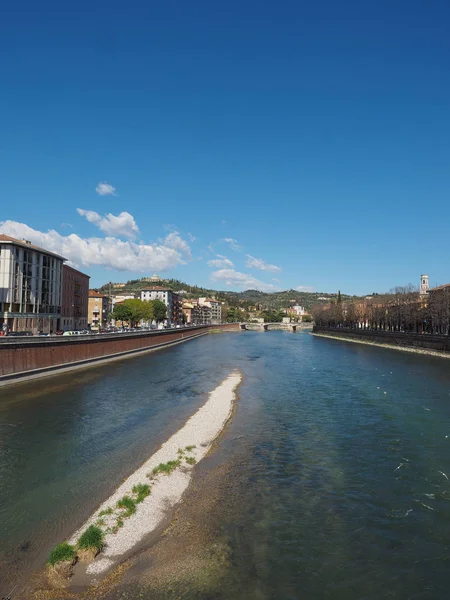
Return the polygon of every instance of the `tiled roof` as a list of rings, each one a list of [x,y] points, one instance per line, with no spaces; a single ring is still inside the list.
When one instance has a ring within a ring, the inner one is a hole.
[[[450,288],[450,283],[433,288],[432,288],[429,290],[430,292]]]
[[[62,260],[68,260],[63,257],[53,252],[27,242],[26,240],[19,240],[5,234],[0,234],[0,243],[5,242],[14,244],[19,245],[26,248],[31,248],[52,256],[56,257]]]
[[[99,293],[98,291],[94,290],[89,290],[89,297],[105,298],[108,297],[107,295]]]

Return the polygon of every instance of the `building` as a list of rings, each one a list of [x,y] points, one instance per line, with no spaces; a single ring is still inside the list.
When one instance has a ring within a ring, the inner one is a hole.
[[[164,322],[166,326],[182,324],[183,322],[183,303],[180,296],[168,288],[156,286],[141,290],[141,300],[148,301],[160,300],[167,306],[167,316]]]
[[[62,293],[62,300],[60,328],[64,331],[81,330],[86,330],[88,326],[89,294],[89,276],[65,264],[63,266]]]
[[[194,325],[207,325],[211,324],[212,320],[212,312],[211,308],[207,303],[205,304],[195,303],[192,314],[193,322]]]
[[[182,307],[183,313],[185,317],[185,320],[186,324],[193,324],[193,314],[194,308],[197,304],[190,302],[183,302]]]
[[[205,306],[211,309],[211,320],[210,324],[220,324],[222,320],[221,309],[222,311],[221,303],[214,298],[199,298],[198,301],[199,306]]]
[[[162,281],[160,277],[156,274],[154,274],[150,277],[145,277],[140,280],[146,282],[151,282],[156,283]]]
[[[109,314],[112,310],[111,300],[109,296],[100,293],[95,290],[89,290],[89,300],[88,321],[91,331],[98,332],[102,329],[105,328],[108,323]]]
[[[421,277],[421,281],[419,291],[420,298],[426,298],[430,289],[429,286],[429,279],[427,274],[422,274]]]
[[[0,328],[3,334],[13,331],[24,331],[54,333],[60,328],[62,297],[62,286],[63,264],[66,259],[54,253],[34,245],[26,240],[19,240],[0,233]]]

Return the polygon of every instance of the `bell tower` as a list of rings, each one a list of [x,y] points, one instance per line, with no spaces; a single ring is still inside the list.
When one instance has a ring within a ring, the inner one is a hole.
[[[427,274],[423,274],[421,275],[420,288],[420,296],[423,297],[427,295],[429,290],[429,285],[428,276]]]

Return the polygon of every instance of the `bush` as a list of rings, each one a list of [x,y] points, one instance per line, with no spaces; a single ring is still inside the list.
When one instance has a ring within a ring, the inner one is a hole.
[[[128,517],[135,513],[136,509],[136,504],[135,500],[128,496],[125,496],[117,502],[117,508],[126,510],[125,511],[124,516]]]
[[[64,542],[59,544],[52,549],[49,556],[48,563],[53,566],[60,562],[67,561],[74,561],[76,557],[76,552],[74,546],[67,543],[68,542]]]
[[[132,489],[133,494],[135,494],[136,498],[135,503],[141,503],[146,497],[150,495],[150,486],[147,484],[136,484]]]
[[[78,545],[79,549],[85,550],[94,549],[98,551],[102,550],[104,539],[104,533],[99,527],[94,525],[90,525],[83,533],[80,537],[78,541]]]
[[[173,470],[174,470],[181,465],[181,460],[177,459],[177,460],[168,461],[167,463],[161,463],[156,467],[152,470],[153,475],[158,475],[156,474],[162,473],[167,475],[171,474]]]

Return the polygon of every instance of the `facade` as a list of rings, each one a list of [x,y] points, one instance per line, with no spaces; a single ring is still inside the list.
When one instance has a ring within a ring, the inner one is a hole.
[[[163,324],[169,326],[172,325],[181,325],[183,321],[183,304],[180,296],[168,288],[155,286],[141,290],[141,300],[148,301],[160,300],[167,306],[167,316]]]
[[[193,313],[195,304],[191,302],[183,302],[182,307],[183,313],[185,317],[185,320],[186,324],[193,324]]]
[[[424,274],[421,275],[420,289],[419,293],[421,298],[425,298],[428,294],[430,288],[429,287],[429,280],[428,275]]]
[[[105,328],[108,322],[109,313],[111,312],[111,300],[109,297],[94,290],[89,290],[88,319],[88,323],[92,332],[98,332],[102,329]]]
[[[214,298],[199,298],[198,301],[199,306],[205,306],[211,309],[211,320],[210,324],[217,324],[221,323],[222,319],[222,310],[221,303]]]
[[[211,307],[206,304],[202,305],[198,303],[194,305],[192,316],[194,325],[207,325],[211,324],[212,320],[212,314]]]
[[[54,333],[60,328],[62,297],[63,257],[34,245],[25,240],[19,240],[0,233],[0,329],[4,335],[11,331],[24,331]]]
[[[63,266],[62,293],[62,302],[60,327],[62,331],[82,330],[86,330],[88,326],[89,290],[89,276],[65,264]]]

